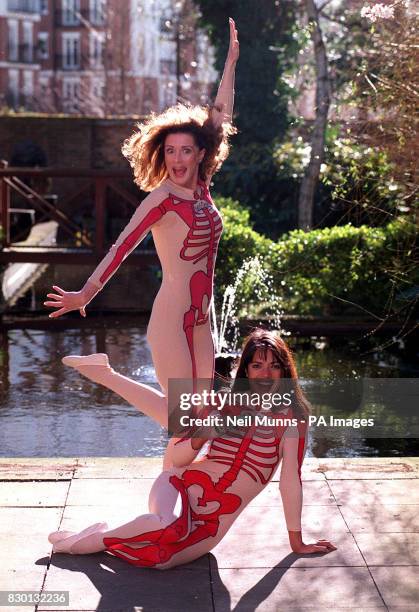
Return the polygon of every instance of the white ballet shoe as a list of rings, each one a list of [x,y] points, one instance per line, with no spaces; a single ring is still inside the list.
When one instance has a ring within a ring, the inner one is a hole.
[[[71,548],[78,542],[88,536],[98,533],[106,532],[108,529],[107,523],[97,523],[92,525],[80,532],[72,535],[68,537],[63,538],[53,544],[53,549],[52,549],[54,553],[65,553],[72,554]]]
[[[48,537],[48,541],[52,544],[54,544],[59,541],[63,539],[67,538],[76,534],[76,532],[72,531],[66,531],[62,530],[64,531],[57,531],[50,533]]]
[[[102,353],[98,353],[85,356],[80,356],[72,355],[66,356],[61,359],[63,364],[74,368],[78,368],[86,366],[110,366],[107,354]]]

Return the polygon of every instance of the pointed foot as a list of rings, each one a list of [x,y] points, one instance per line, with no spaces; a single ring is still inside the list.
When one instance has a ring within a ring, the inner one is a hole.
[[[70,355],[62,358],[62,362],[63,364],[77,369],[78,368],[86,366],[110,366],[109,361],[107,354],[103,353],[98,353],[85,356]]]
[[[72,553],[72,548],[76,543],[85,538],[94,534],[106,532],[108,529],[107,523],[97,523],[92,525],[80,532],[75,534],[72,532],[70,532],[72,535],[60,539],[53,544],[53,553]]]

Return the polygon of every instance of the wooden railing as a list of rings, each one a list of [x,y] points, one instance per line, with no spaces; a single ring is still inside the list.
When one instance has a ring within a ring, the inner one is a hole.
[[[3,161],[3,167],[0,167],[0,220],[1,230],[0,263],[21,262],[82,264],[97,262],[106,252],[108,247],[105,234],[107,213],[107,195],[111,190],[122,200],[128,203],[133,212],[139,203],[139,199],[134,196],[117,181],[132,180],[132,176],[124,170],[109,170],[8,167]],[[36,247],[17,245],[10,240],[10,212],[13,193],[18,194],[25,203],[26,209],[32,209],[36,211],[40,221],[49,220],[56,221],[62,232],[68,237],[70,244],[63,246],[50,246]],[[53,203],[47,197],[30,186],[28,179],[48,180],[57,178],[70,179],[84,179],[83,185],[75,188],[72,192]],[[70,214],[64,212],[81,196],[90,190],[94,187],[93,212],[95,227],[93,234],[73,221]],[[138,263],[139,258],[144,263],[154,263],[158,261],[154,250],[143,251],[128,258],[131,263]]]

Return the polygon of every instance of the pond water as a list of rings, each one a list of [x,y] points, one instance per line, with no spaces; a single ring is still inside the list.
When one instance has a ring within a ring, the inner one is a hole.
[[[61,365],[61,357],[70,354],[108,353],[112,365],[121,373],[142,382],[156,382],[150,354],[145,337],[145,326],[133,327],[114,320],[98,328],[64,329],[53,326],[49,330],[17,329],[0,332],[0,417],[1,421],[0,454],[5,457],[158,456],[162,454],[167,443],[167,433],[111,392],[85,379],[74,370]],[[316,379],[328,380],[362,378],[418,378],[418,368],[394,354],[379,351],[362,353],[353,342],[335,347],[325,340],[297,343],[290,340],[294,346],[298,368],[303,387],[305,380]],[[315,429],[311,432],[307,456],[326,457],[365,456],[406,456],[418,454],[418,439],[400,437],[388,439],[348,438],[342,428],[327,436],[321,435]],[[402,422],[404,415],[393,410],[391,416],[397,428]]]

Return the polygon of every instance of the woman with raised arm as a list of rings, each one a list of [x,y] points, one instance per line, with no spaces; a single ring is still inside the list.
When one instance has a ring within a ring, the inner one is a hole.
[[[131,220],[80,291],[68,292],[57,286],[53,287],[56,293],[49,293],[45,306],[55,309],[49,317],[57,317],[73,310],[79,310],[82,316],[86,316],[86,306],[111,278],[123,261],[151,230],[163,272],[163,282],[154,303],[148,327],[147,334],[157,378],[164,395],[168,395],[168,379],[188,379],[197,391],[197,379],[212,381],[214,369],[214,348],[209,319],[209,311],[213,293],[213,272],[218,244],[222,230],[222,220],[209,194],[209,185],[212,175],[218,170],[228,154],[228,138],[234,131],[232,124],[235,67],[239,56],[239,45],[234,20],[229,18],[230,42],[224,70],[214,105],[210,108],[178,104],[138,125],[139,131],[125,142],[122,150],[134,169],[135,181],[141,189],[151,192],[136,210]],[[88,377],[89,365],[108,360],[103,356],[69,357],[66,362]],[[119,394],[136,394],[135,382],[121,376]],[[115,381],[107,385],[105,372],[102,384],[111,386]],[[166,452],[165,465],[171,464]]]
[[[302,498],[301,468],[306,448],[308,404],[298,384],[296,367],[290,350],[284,341],[274,332],[257,329],[246,339],[232,390],[263,398],[276,392],[282,380],[288,379],[294,391],[292,403],[274,414],[283,418],[279,422],[236,428],[235,432],[216,433],[210,441],[206,456],[197,460],[197,455],[205,440],[189,435],[174,447],[173,462],[175,467],[163,471],[153,484],[149,497],[149,513],[138,517],[126,524],[110,530],[106,523],[98,523],[77,534],[63,531],[53,532],[49,537],[54,552],[77,554],[89,554],[106,550],[136,566],[164,569],[190,562],[212,550],[223,537],[249,502],[263,490],[273,477],[277,467],[281,461],[280,489],[291,550],[297,554],[327,553],[337,549],[325,538],[309,544],[303,541],[301,526]],[[152,405],[156,415],[167,414],[166,399],[149,387],[143,385],[140,394],[136,396],[136,407],[146,412],[145,407]],[[105,366],[91,365],[95,375]]]

